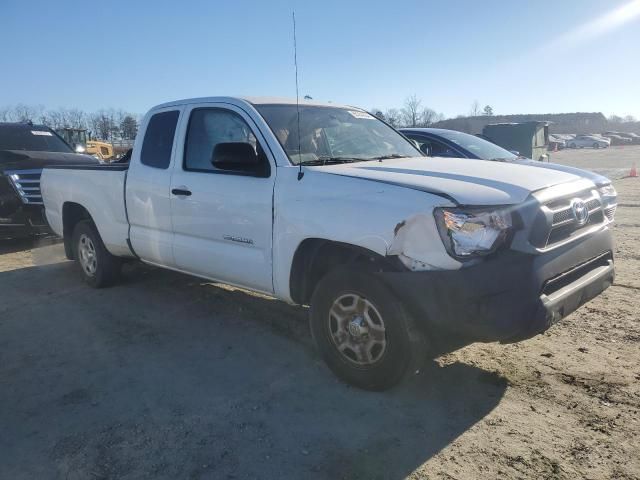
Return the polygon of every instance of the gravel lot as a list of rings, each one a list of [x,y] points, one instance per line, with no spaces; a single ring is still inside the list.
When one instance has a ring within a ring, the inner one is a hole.
[[[546,333],[517,345],[476,344],[443,356],[396,389],[383,393],[362,392],[339,383],[314,353],[307,327],[305,309],[224,286],[215,286],[187,276],[139,265],[127,265],[123,283],[111,289],[93,290],[82,284],[56,240],[0,243],[0,479],[223,478],[395,479],[399,478],[452,479],[499,478],[640,479],[640,306],[640,179],[621,179],[636,158],[640,161],[640,147],[591,151],[565,151],[554,154],[552,160],[611,173],[620,195],[616,229],[617,284]]]
[[[550,152],[550,161],[554,162],[592,170],[604,175],[612,179],[618,179],[628,176],[634,161],[640,169],[640,145],[633,145],[631,146],[615,146],[604,149],[592,149],[588,148],[580,149],[565,149],[558,152]]]

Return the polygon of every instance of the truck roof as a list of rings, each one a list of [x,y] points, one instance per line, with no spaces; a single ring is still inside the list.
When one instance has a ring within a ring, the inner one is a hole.
[[[154,106],[151,110],[168,107],[187,104],[200,103],[227,102],[241,102],[253,105],[272,104],[277,104],[296,105],[296,99],[285,97],[244,97],[222,96],[217,96],[213,97],[201,97],[175,100]],[[327,102],[322,102],[314,100],[300,99],[298,104],[308,106],[324,106],[344,108],[359,108],[351,106]]]

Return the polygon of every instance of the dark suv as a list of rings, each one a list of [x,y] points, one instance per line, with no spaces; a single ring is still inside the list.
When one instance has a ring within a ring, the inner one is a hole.
[[[48,228],[43,212],[42,199],[40,189],[40,177],[43,166],[51,165],[96,164],[97,160],[90,156],[76,154],[68,144],[52,130],[45,126],[28,123],[0,123],[0,238],[17,237],[47,232]]]

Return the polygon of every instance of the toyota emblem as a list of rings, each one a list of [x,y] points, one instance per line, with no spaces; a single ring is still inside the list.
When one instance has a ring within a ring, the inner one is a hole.
[[[571,203],[572,212],[576,221],[579,226],[586,224],[589,218],[589,212],[587,206],[583,200],[579,199],[574,199]]]

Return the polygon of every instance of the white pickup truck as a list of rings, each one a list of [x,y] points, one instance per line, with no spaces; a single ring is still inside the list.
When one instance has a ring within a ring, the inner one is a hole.
[[[491,161],[424,157],[414,144],[383,122],[358,108],[311,102],[217,97],[176,101],[157,106],[145,116],[128,164],[44,168],[40,184],[50,228],[63,237],[67,258],[76,260],[83,278],[95,288],[115,282],[122,259],[139,259],[143,262],[264,293],[292,303],[310,305],[310,328],[323,359],[340,378],[365,389],[385,389],[395,384],[427,350],[446,340],[515,342],[536,335],[607,288],[614,280],[611,225],[615,209],[615,192],[611,186],[596,187],[589,179],[565,172]]]

